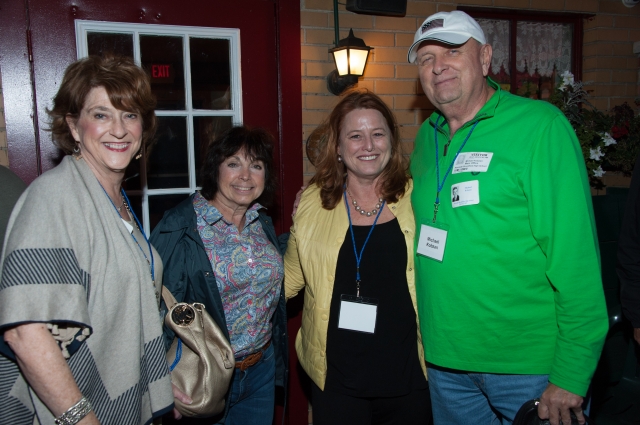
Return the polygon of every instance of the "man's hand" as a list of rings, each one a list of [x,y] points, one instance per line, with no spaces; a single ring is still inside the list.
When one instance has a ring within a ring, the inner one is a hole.
[[[192,399],[188,396],[182,392],[172,383],[172,387],[174,398],[180,401],[185,404],[190,404],[192,403]],[[182,419],[182,416],[180,412],[174,407],[173,412],[174,418],[177,419]]]
[[[585,420],[582,409],[583,397],[572,393],[561,388],[551,383],[550,382],[540,398],[540,402],[538,406],[538,414],[541,419],[549,419],[551,425],[560,425],[560,419],[564,425],[571,425],[570,411],[573,410],[580,424],[584,424]]]
[[[634,328],[634,338],[639,345],[640,343],[640,328]]]
[[[297,211],[298,206],[303,192],[307,187],[307,185],[303,185],[300,190],[297,192],[293,207],[293,210],[291,215],[294,217]]]

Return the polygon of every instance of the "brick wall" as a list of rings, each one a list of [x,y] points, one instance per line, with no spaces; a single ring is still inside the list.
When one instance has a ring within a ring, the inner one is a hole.
[[[620,0],[601,0],[596,2],[598,7],[595,17],[585,23],[583,59],[583,80],[594,82],[586,87],[592,91],[592,104],[599,109],[605,110],[626,102],[633,105],[635,99],[638,95],[638,58],[633,52],[633,43],[640,40],[640,5],[630,8],[624,6]]]
[[[4,112],[4,104],[3,99],[1,77],[0,73],[0,166],[9,166],[7,146],[6,130]]]
[[[467,0],[463,2],[449,1],[428,1],[408,0],[406,16],[401,18],[353,14],[339,5],[340,38],[346,37],[350,28],[370,46],[374,47],[364,75],[357,86],[369,88],[382,97],[394,111],[398,119],[404,153],[409,154],[413,148],[413,140],[420,125],[432,111],[432,107],[424,95],[420,86],[416,66],[406,62],[407,49],[412,44],[414,32],[427,16],[438,11],[452,11],[459,5],[504,8],[523,10],[587,13],[597,15],[585,23],[583,63],[583,79],[592,82],[587,88],[592,91],[594,105],[604,110],[626,101],[632,103],[638,92],[638,58],[633,53],[633,43],[640,40],[640,5],[633,8],[626,8],[620,0]],[[301,0],[302,96],[304,141],[329,112],[338,98],[327,91],[325,76],[335,68],[327,49],[334,47],[333,0]],[[304,156],[304,182],[308,182],[315,169]]]
[[[416,66],[407,62],[407,50],[413,41],[413,36],[417,28],[427,16],[438,11],[455,9],[454,4],[441,4],[425,1],[409,1],[407,7],[407,16],[400,18],[353,14],[345,10],[343,5],[339,6],[340,39],[345,38],[352,27],[356,37],[363,39],[368,46],[374,47],[370,54],[364,77],[360,78],[358,87],[365,87],[375,92],[394,110],[400,126],[403,150],[407,155],[413,150],[413,140],[420,125],[433,109],[421,90]],[[332,0],[301,0],[301,30],[303,133],[305,140],[337,102],[338,97],[328,92],[326,85],[326,77],[335,67],[332,59],[328,53],[328,49],[333,47],[334,35],[333,4]],[[304,157],[304,182],[306,183],[314,173],[314,166]]]

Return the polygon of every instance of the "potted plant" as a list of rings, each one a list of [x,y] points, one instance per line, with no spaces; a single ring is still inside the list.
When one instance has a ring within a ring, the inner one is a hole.
[[[616,106],[607,113],[599,110],[588,102],[588,93],[584,87],[584,83],[575,81],[573,75],[566,70],[562,75],[562,82],[548,100],[563,112],[573,127],[581,146],[591,186],[596,189],[602,189],[605,185],[602,178],[607,171],[617,171],[629,176],[633,170],[636,158],[640,152],[640,118],[627,103]]]

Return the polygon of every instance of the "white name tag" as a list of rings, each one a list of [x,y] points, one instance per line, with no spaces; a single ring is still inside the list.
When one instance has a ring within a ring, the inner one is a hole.
[[[368,333],[374,333],[375,329],[377,312],[377,300],[369,298],[358,297],[342,294],[341,299],[340,315],[339,317],[338,328],[343,329]]]
[[[454,164],[452,174],[456,174],[466,172],[485,172],[488,170],[493,154],[489,152],[465,152],[459,154]]]
[[[479,195],[479,184],[478,180],[472,180],[474,181],[462,182],[451,186],[452,206],[454,208],[469,205],[479,204],[480,200]]]
[[[448,231],[446,230],[424,224],[421,225],[420,234],[417,250],[418,254],[431,258],[442,263]]]

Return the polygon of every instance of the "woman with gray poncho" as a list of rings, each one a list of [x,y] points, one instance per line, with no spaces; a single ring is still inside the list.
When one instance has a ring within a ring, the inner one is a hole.
[[[30,185],[16,204],[9,222],[0,265],[0,332],[6,345],[0,340],[0,424],[146,424],[172,408],[173,398],[162,338],[162,327],[159,312],[162,266],[159,257],[146,238],[121,186],[125,170],[134,157],[138,157],[155,132],[154,100],[147,75],[131,59],[90,57],[74,63],[67,69],[51,110],[53,140],[67,155],[57,167],[43,174]]]

